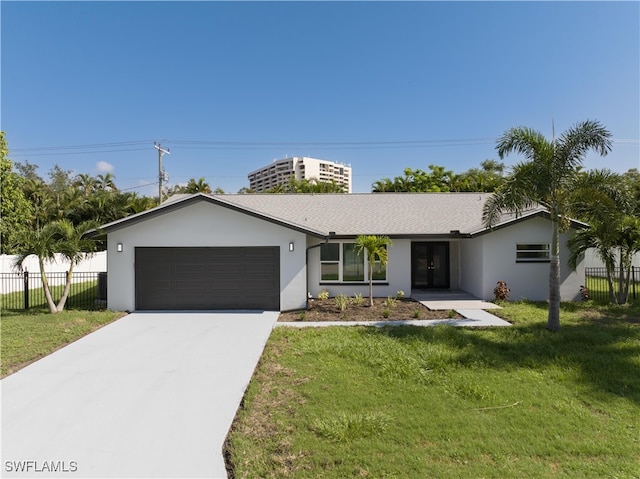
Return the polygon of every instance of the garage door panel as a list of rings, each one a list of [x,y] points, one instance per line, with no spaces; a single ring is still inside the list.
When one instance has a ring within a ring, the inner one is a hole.
[[[135,283],[136,287],[136,309],[142,310],[255,309],[278,310],[280,297],[280,247],[214,247],[208,248],[150,247],[136,249]]]

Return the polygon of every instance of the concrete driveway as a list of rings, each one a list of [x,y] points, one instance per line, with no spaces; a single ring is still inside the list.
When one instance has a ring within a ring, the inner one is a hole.
[[[225,478],[226,473],[221,450],[228,430],[278,315],[274,312],[188,313],[133,313],[36,362],[1,381],[2,417],[2,477],[143,478]]]

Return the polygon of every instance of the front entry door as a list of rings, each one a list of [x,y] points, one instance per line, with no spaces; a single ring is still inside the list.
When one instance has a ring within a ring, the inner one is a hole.
[[[449,288],[449,242],[414,242],[411,244],[412,260],[412,288],[421,289],[438,288],[442,289]]]

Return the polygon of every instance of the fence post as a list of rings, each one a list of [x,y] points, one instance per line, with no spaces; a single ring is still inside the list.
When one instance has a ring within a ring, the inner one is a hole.
[[[24,286],[23,291],[24,289],[24,309],[27,310],[29,309],[29,275],[27,270],[26,269],[23,273]]]

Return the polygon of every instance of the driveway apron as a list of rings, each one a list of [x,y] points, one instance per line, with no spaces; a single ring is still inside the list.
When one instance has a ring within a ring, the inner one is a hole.
[[[17,372],[1,381],[2,417],[2,477],[145,478],[225,478],[226,473],[222,452],[224,440],[277,317],[278,312],[254,312],[190,313],[133,313],[81,339]]]

